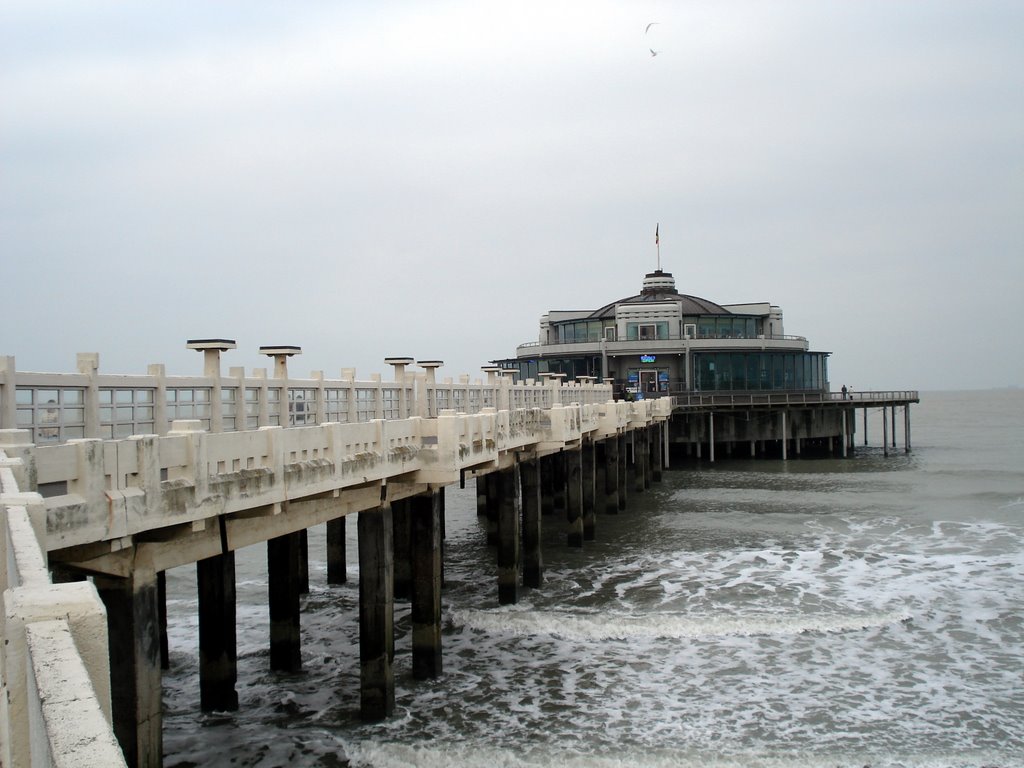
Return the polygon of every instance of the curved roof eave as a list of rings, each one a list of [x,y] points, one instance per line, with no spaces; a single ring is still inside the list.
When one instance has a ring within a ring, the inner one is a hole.
[[[615,307],[622,304],[673,302],[681,302],[683,314],[703,314],[728,315],[733,313],[720,305],[700,297],[681,294],[657,292],[659,293],[640,294],[624,298],[608,304],[592,312],[588,318],[602,318],[614,313]]]

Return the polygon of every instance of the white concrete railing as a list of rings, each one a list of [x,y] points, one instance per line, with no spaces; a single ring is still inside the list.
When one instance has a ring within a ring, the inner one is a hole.
[[[265,427],[255,431],[214,433],[203,431],[198,421],[177,421],[168,435],[134,436],[124,440],[73,440],[64,445],[31,447],[37,484],[59,492],[45,499],[48,550],[119,539],[157,528],[203,520],[400,477],[412,483],[454,484],[463,470],[497,465],[502,455],[525,450],[550,451],[577,443],[585,434],[595,440],[671,416],[671,401],[667,399],[504,411],[486,409],[477,415],[443,411],[437,419],[376,420],[357,424],[330,423],[300,428]]]
[[[556,403],[600,404],[612,398],[610,384],[561,382],[557,379],[516,383],[492,370],[487,373],[487,381],[470,382],[468,375],[436,382],[433,363],[420,372],[407,371],[405,365],[396,366],[395,381],[385,383],[377,373],[367,381],[355,380],[355,369],[342,369],[340,379],[327,379],[321,371],[313,371],[308,379],[289,377],[286,367],[269,377],[266,369],[255,369],[247,376],[242,368],[231,368],[227,377],[219,372],[219,358],[213,358],[202,376],[167,376],[163,364],[150,365],[146,375],[100,374],[98,354],[79,354],[77,373],[18,372],[13,356],[0,356],[0,429],[29,429],[33,443],[50,445],[83,438],[117,439],[139,434],[166,434],[174,420],[197,419],[208,432],[239,431],[268,426],[302,426],[326,423],[364,423],[376,419],[430,418],[447,409],[473,414],[485,409],[549,408]]]
[[[126,765],[111,726],[110,678],[105,608],[91,582],[52,585],[46,565],[45,512],[42,496],[21,491],[31,486],[31,468],[22,458],[10,458],[0,445],[0,587],[2,591],[3,620],[0,629],[0,764],[14,768],[25,766],[112,766]]]

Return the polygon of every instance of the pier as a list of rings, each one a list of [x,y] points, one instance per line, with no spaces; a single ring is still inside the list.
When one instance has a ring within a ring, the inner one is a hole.
[[[160,670],[166,651],[161,575],[169,568],[196,563],[199,593],[200,707],[220,711],[238,708],[234,638],[234,551],[265,543],[270,586],[270,668],[293,672],[301,666],[299,597],[306,581],[305,541],[309,528],[326,523],[329,582],[345,580],[344,528],[353,513],[359,535],[360,713],[369,720],[388,717],[395,702],[393,619],[395,598],[412,602],[414,678],[428,679],[442,674],[441,619],[444,488],[475,480],[479,510],[496,550],[495,602],[508,604],[544,581],[539,535],[542,518],[564,526],[566,546],[583,547],[599,534],[595,516],[627,510],[629,494],[644,492],[680,454],[713,461],[717,451],[778,449],[785,459],[814,443],[846,456],[853,452],[857,409],[882,409],[895,446],[895,409],[903,407],[905,450],[910,450],[909,407],[918,393],[756,393],[676,394],[631,401],[616,398],[612,383],[583,375],[570,383],[557,373],[517,381],[511,370],[488,366],[483,380],[437,378],[440,361],[389,356],[393,378],[358,380],[350,368],[334,379],[317,370],[306,378],[293,377],[288,365],[300,347],[264,346],[273,370],[221,369],[221,355],[235,346],[230,339],[191,340],[188,346],[204,355],[202,376],[169,376],[161,364],[135,376],[100,373],[98,354],[79,354],[76,373],[18,372],[13,357],[0,357],[0,476],[3,514],[4,690],[0,735],[3,765],[82,764],[157,766],[161,764]],[[66,728],[67,712],[86,713]]]

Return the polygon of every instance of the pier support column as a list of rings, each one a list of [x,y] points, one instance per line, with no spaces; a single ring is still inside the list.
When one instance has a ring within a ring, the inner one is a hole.
[[[479,517],[486,517],[488,505],[487,486],[487,476],[477,476],[476,482],[477,513]]]
[[[566,473],[566,505],[567,545],[577,547],[582,547],[584,534],[583,527],[583,494],[582,471],[582,451],[578,449],[563,452]]]
[[[158,608],[159,620],[160,644],[160,665],[162,670],[169,670],[170,666],[169,661],[169,645],[167,627],[166,582],[166,571],[160,571],[157,575]],[[56,578],[53,583],[57,583]]]
[[[410,500],[412,559],[412,666],[414,679],[432,679],[440,676],[442,672],[441,611],[442,548],[441,543],[442,515],[441,492],[435,488],[425,493],[417,495]]]
[[[633,449],[633,468],[634,472],[633,483],[633,487],[636,492],[642,492],[650,485],[647,476],[647,465],[648,447],[646,441],[647,432],[645,427],[641,427],[632,431]]]
[[[889,453],[889,449],[888,444],[889,444],[888,429],[888,415],[885,406],[882,406],[882,413],[883,443],[883,453],[884,457],[888,457]]]
[[[294,532],[267,540],[268,567],[270,636],[270,666],[272,670],[290,672],[301,670],[300,605],[300,582],[299,578],[300,548],[300,532]]]
[[[550,461],[552,488],[553,510],[555,515],[565,518],[568,508],[567,481],[568,477],[566,451],[550,455]]]
[[[617,496],[618,510],[623,512],[626,508],[627,496],[627,470],[628,458],[626,438],[625,433],[619,433],[616,438],[617,444],[617,485],[618,491]]]
[[[521,482],[520,477],[520,468],[517,464],[510,468],[499,472],[496,476],[500,485],[500,505],[498,517],[499,540],[498,547],[498,589],[499,605],[514,604],[518,601],[521,562],[520,555]]]
[[[611,435],[603,441],[605,461],[604,475],[605,479],[604,489],[605,501],[604,511],[609,514],[617,514],[619,510],[619,474],[618,465],[620,460],[619,455],[619,443],[616,435]]]
[[[595,493],[596,483],[596,444],[592,441],[583,441],[581,448],[582,472],[582,504],[583,538],[587,541],[594,541],[596,534]]]
[[[304,529],[298,532],[299,540],[299,548],[298,552],[299,558],[297,566],[297,574],[300,594],[309,594],[308,542],[308,529]]]
[[[538,464],[541,492],[541,511],[544,516],[553,515],[555,511],[554,500],[554,477],[555,473],[553,467],[554,456],[550,455],[546,455],[538,459]]]
[[[327,569],[327,584],[332,585],[338,585],[347,582],[346,561],[346,518],[342,516],[326,522],[326,547]]]
[[[200,677],[200,697],[202,711],[233,711],[238,709],[238,697],[235,687],[237,679],[235,563],[235,553],[230,551],[197,562]]]
[[[863,411],[863,421],[864,441],[864,445],[867,446],[868,444],[868,408],[864,406]]]
[[[410,598],[412,592],[411,531],[411,516],[410,512],[411,502],[408,498],[391,502],[393,533],[394,568],[394,599],[399,600],[406,600]]]
[[[848,435],[847,431],[848,423],[848,418],[846,410],[841,411],[842,431],[841,437],[842,439],[842,443],[841,456],[846,459],[848,455]]]
[[[535,459],[520,463],[520,477],[522,506],[523,586],[539,589],[543,580],[543,569],[541,545],[541,492],[539,470],[539,460]]]
[[[787,445],[788,441],[787,430],[787,414],[785,410],[780,413],[781,419],[781,434],[782,438],[781,442],[782,446],[782,458],[784,461],[788,459],[788,454]]]
[[[897,407],[894,403],[891,407],[891,426],[892,448],[897,448],[896,422],[896,411]]]
[[[109,643],[113,729],[122,749],[127,765],[133,768],[159,768],[162,764],[162,717],[159,618],[157,602],[157,580],[155,571],[136,568],[130,577],[123,578],[101,575],[94,576],[94,584],[106,607]]]
[[[651,434],[649,459],[651,468],[651,477],[653,482],[661,482],[663,471],[663,435],[666,425],[660,422],[655,422],[651,427]]]
[[[715,458],[715,446],[714,423],[714,413],[709,411],[708,418],[708,431],[709,453],[709,461],[714,464]]]
[[[385,501],[379,508],[358,512],[360,661],[360,713],[363,720],[380,720],[392,715],[395,705],[393,662],[394,658],[393,539],[393,524],[391,506]]]
[[[909,410],[909,403],[904,405],[904,427],[905,449],[905,453],[911,453],[911,434]]]
[[[499,541],[498,526],[498,517],[500,505],[501,488],[497,474],[492,474],[481,477],[485,482],[486,507],[485,511],[486,523],[486,541],[489,546],[497,546]]]

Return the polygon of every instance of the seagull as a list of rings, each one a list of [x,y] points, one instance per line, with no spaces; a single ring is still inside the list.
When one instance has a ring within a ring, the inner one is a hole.
[[[649,30],[651,26],[658,24],[660,23],[658,22],[651,22],[646,25],[645,30],[645,36]]]
[[[658,55],[658,52],[653,49],[649,49],[650,51],[651,56],[653,57]]]

